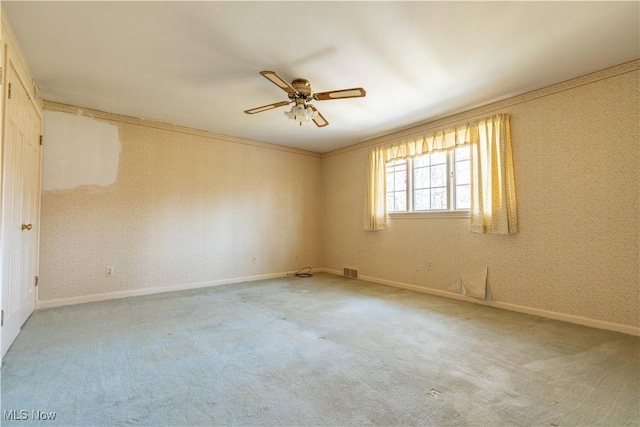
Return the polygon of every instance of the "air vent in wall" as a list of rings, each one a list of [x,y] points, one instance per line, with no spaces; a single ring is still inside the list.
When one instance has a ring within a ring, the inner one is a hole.
[[[356,278],[358,277],[358,270],[356,269],[344,268],[343,271],[343,275],[347,277]]]

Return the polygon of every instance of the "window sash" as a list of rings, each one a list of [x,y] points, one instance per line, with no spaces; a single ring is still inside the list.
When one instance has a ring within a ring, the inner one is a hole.
[[[469,188],[468,179],[461,184],[456,183],[456,167],[466,162],[466,170],[469,171],[468,147],[462,156],[455,157],[458,149],[442,152],[428,153],[410,158],[393,160],[385,164],[387,181],[386,198],[387,213],[398,213],[463,212],[469,211],[469,207],[459,206],[458,200],[459,192]],[[444,194],[444,205],[434,204],[435,194]],[[404,174],[404,185],[398,188],[397,176],[399,170]],[[420,205],[418,200],[426,196],[426,202]],[[423,178],[419,184],[416,178],[420,174]],[[443,180],[434,183],[434,176]],[[434,159],[434,157],[444,157],[444,159]],[[445,170],[435,174],[435,170]],[[397,198],[401,199],[399,204]]]

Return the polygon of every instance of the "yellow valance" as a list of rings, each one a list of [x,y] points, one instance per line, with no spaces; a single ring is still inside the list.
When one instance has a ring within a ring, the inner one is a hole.
[[[471,198],[470,219],[470,230],[477,233],[514,234],[518,232],[515,186],[510,130],[510,117],[506,114],[499,114],[476,122],[418,137],[374,148],[369,151],[366,187],[364,229],[373,231],[386,229],[387,222],[386,201],[386,163],[392,160],[414,157],[436,151],[449,150],[466,144],[470,145]]]

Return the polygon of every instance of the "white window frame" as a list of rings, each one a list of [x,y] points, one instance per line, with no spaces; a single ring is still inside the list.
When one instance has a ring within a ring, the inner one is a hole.
[[[470,214],[469,208],[465,209],[455,209],[456,197],[456,190],[459,185],[466,185],[464,184],[456,184],[455,169],[455,149],[446,151],[447,184],[446,188],[447,194],[447,208],[443,210],[414,210],[414,190],[413,186],[414,168],[414,158],[409,158],[405,159],[407,176],[405,188],[406,194],[406,201],[407,211],[391,211],[387,210],[387,215],[391,218],[395,219],[426,218],[469,218]],[[386,164],[399,161],[397,160],[392,160]],[[468,148],[468,145],[463,146]]]

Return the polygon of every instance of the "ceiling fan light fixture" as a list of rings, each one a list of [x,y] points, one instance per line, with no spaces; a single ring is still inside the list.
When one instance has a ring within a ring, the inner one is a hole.
[[[309,106],[302,104],[295,104],[289,111],[283,113],[290,119],[301,123],[304,122],[309,122],[313,120],[315,112]]]

